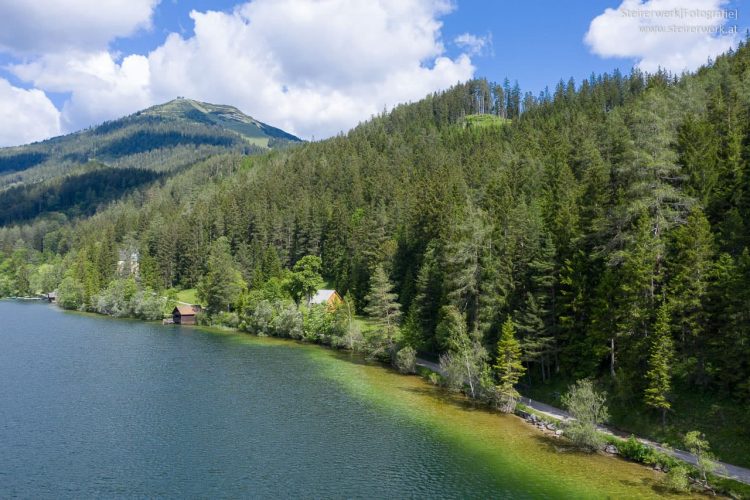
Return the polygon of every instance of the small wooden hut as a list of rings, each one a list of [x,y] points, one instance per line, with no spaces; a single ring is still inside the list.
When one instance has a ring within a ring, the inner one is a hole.
[[[310,299],[310,305],[318,305],[322,304],[326,305],[330,309],[335,309],[339,305],[343,303],[343,300],[336,290],[330,290],[322,289],[317,291],[315,295]]]
[[[198,311],[195,306],[187,305],[178,305],[173,309],[172,316],[174,324],[191,325],[196,325],[196,314]]]

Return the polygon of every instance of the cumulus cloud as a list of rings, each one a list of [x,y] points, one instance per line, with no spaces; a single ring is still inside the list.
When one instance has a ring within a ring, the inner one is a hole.
[[[447,58],[441,38],[441,17],[451,11],[452,3],[436,0],[254,0],[227,12],[191,12],[195,33],[187,38],[173,32],[164,43],[146,56],[132,55],[120,60],[105,51],[87,52],[72,50],[47,55],[10,67],[15,75],[41,89],[72,93],[62,112],[66,129],[70,130],[115,117],[180,95],[210,102],[232,104],[259,119],[305,137],[325,137],[344,130],[392,105],[412,100],[472,77],[475,69],[470,58],[475,46],[465,45],[465,53],[455,58]]]
[[[15,87],[6,80],[0,77],[0,146],[9,146],[41,140],[60,133],[60,114],[44,92],[35,89],[27,90]]]
[[[736,30],[737,12],[726,8],[727,2],[722,0],[624,0],[617,9],[608,8],[600,15],[593,19],[585,36],[585,41],[594,53],[603,57],[635,58],[640,69],[651,72],[661,68],[676,72],[693,70],[706,63],[708,59],[723,53],[738,42]]]
[[[20,79],[31,82],[38,88],[53,92],[71,92],[71,97],[63,106],[61,117],[65,130],[71,131],[112,118],[121,116],[146,107],[151,104],[149,93],[149,64],[146,57],[139,55],[130,55],[118,63],[108,51],[90,52],[74,52],[48,54],[30,63],[12,65],[9,69]]]
[[[164,100],[178,94],[204,100],[234,103],[258,118],[307,137],[322,137],[344,130],[388,106],[422,97],[427,93],[471,77],[474,69],[468,57],[446,58],[440,36],[440,16],[448,12],[449,4],[426,0],[326,0],[319,2],[305,2],[297,0],[256,0],[237,8],[233,13],[193,12],[191,16],[195,23],[195,36],[186,39],[174,34],[159,48],[149,55],[153,99]]]
[[[159,0],[34,0],[30,1],[0,1],[0,50],[19,55],[37,54],[75,49],[104,49],[113,38],[129,36],[137,30],[150,27],[153,10]]]
[[[480,55],[486,50],[492,48],[492,40],[491,35],[483,36],[478,36],[468,33],[464,33],[454,38],[454,43],[458,46],[466,50],[467,53],[471,55]]]

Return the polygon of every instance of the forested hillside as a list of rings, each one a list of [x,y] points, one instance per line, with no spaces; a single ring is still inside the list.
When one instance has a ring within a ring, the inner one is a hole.
[[[297,137],[260,122],[232,107],[205,103],[183,98],[174,100],[98,126],[88,130],[30,145],[0,149],[0,226],[32,219],[44,213],[61,213],[73,218],[92,214],[102,205],[150,185],[153,181],[171,176],[209,157],[228,152],[240,154],[261,154],[272,149],[281,149],[300,142]]]
[[[234,297],[225,305],[246,324],[258,315],[248,304],[306,255],[320,256],[323,275],[363,313],[372,312],[373,288],[393,286],[403,321],[393,341],[435,355],[457,349],[454,332],[464,329],[481,361],[491,364],[503,325],[510,318],[518,336],[530,386],[592,377],[609,386],[611,399],[622,407],[637,408],[656,422],[680,417],[672,409],[683,393],[694,392],[732,400],[741,409],[750,405],[750,60],[750,48],[743,46],[693,75],[678,78],[663,74],[600,75],[579,83],[569,81],[540,96],[522,95],[519,89],[478,80],[459,85],[414,104],[403,105],[338,137],[259,157],[227,156],[209,159],[135,199],[117,203],[74,227],[52,217],[0,230],[0,248],[5,260],[0,292],[23,294],[64,285],[78,295],[77,305],[87,307],[116,276],[117,251],[136,249],[140,256],[139,285],[156,290],[196,287],[220,267],[236,267]],[[725,456],[739,457],[742,450],[726,447]],[[18,164],[31,164],[40,158],[24,157]]]
[[[210,156],[231,151],[243,154],[258,153],[300,142],[297,137],[253,119],[233,107],[210,104],[183,98],[179,98],[164,104],[155,106],[126,117],[105,123],[87,130],[29,145],[0,149],[0,190],[8,186],[33,183],[68,175],[73,170],[80,170],[93,161],[117,168],[134,168],[170,172]]]

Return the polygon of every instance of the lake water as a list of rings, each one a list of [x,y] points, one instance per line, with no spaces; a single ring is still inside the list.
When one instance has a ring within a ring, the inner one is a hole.
[[[0,497],[32,498],[91,497],[266,498],[638,498],[660,495],[657,474],[643,467],[612,458],[574,452],[555,439],[544,437],[516,417],[499,415],[472,406],[433,387],[416,377],[405,377],[330,350],[276,340],[63,312],[47,304],[0,301]]]

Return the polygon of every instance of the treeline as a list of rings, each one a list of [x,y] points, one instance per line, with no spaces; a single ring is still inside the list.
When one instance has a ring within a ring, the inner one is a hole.
[[[230,146],[239,144],[241,140],[238,136],[227,134],[215,134],[211,135],[205,134],[184,133],[176,130],[165,131],[138,130],[130,134],[113,141],[98,149],[97,154],[116,157],[141,153],[156,149],[167,148],[188,144],[195,145]]]
[[[72,217],[86,216],[91,215],[99,208],[135,189],[151,183],[162,177],[159,173],[150,170],[130,168],[109,168],[94,164],[88,164],[90,170],[37,184],[25,185],[10,188],[0,193],[0,224],[5,225],[33,218],[48,212],[60,212]]]
[[[135,201],[124,201],[73,228],[64,224],[40,237],[33,227],[0,230],[0,243],[7,260],[48,261],[60,252],[65,274],[82,287],[82,300],[89,301],[113,279],[116,252],[127,246],[139,250],[141,283],[155,290],[197,286],[208,275],[207,258],[214,242],[225,237],[233,264],[251,291],[268,282],[267,262],[276,260],[289,269],[308,254],[321,257],[323,275],[363,313],[368,313],[368,296],[380,271],[392,285],[399,311],[398,334],[415,350],[436,355],[451,352],[451,332],[465,331],[471,347],[493,365],[503,328],[509,320],[519,339],[523,364],[534,381],[591,377],[612,381],[612,397],[622,404],[652,408],[655,419],[670,410],[676,383],[750,402],[750,227],[750,94],[746,93],[750,48],[744,45],[695,74],[677,78],[664,74],[600,75],[577,84],[571,80],[537,97],[480,80],[462,84],[366,122],[345,135],[254,159],[224,158],[199,165]],[[477,112],[512,118],[511,124],[498,127],[462,127],[461,119]]]
[[[20,152],[18,153],[13,153],[0,155],[0,174],[27,169],[46,161],[47,155],[39,152]]]

